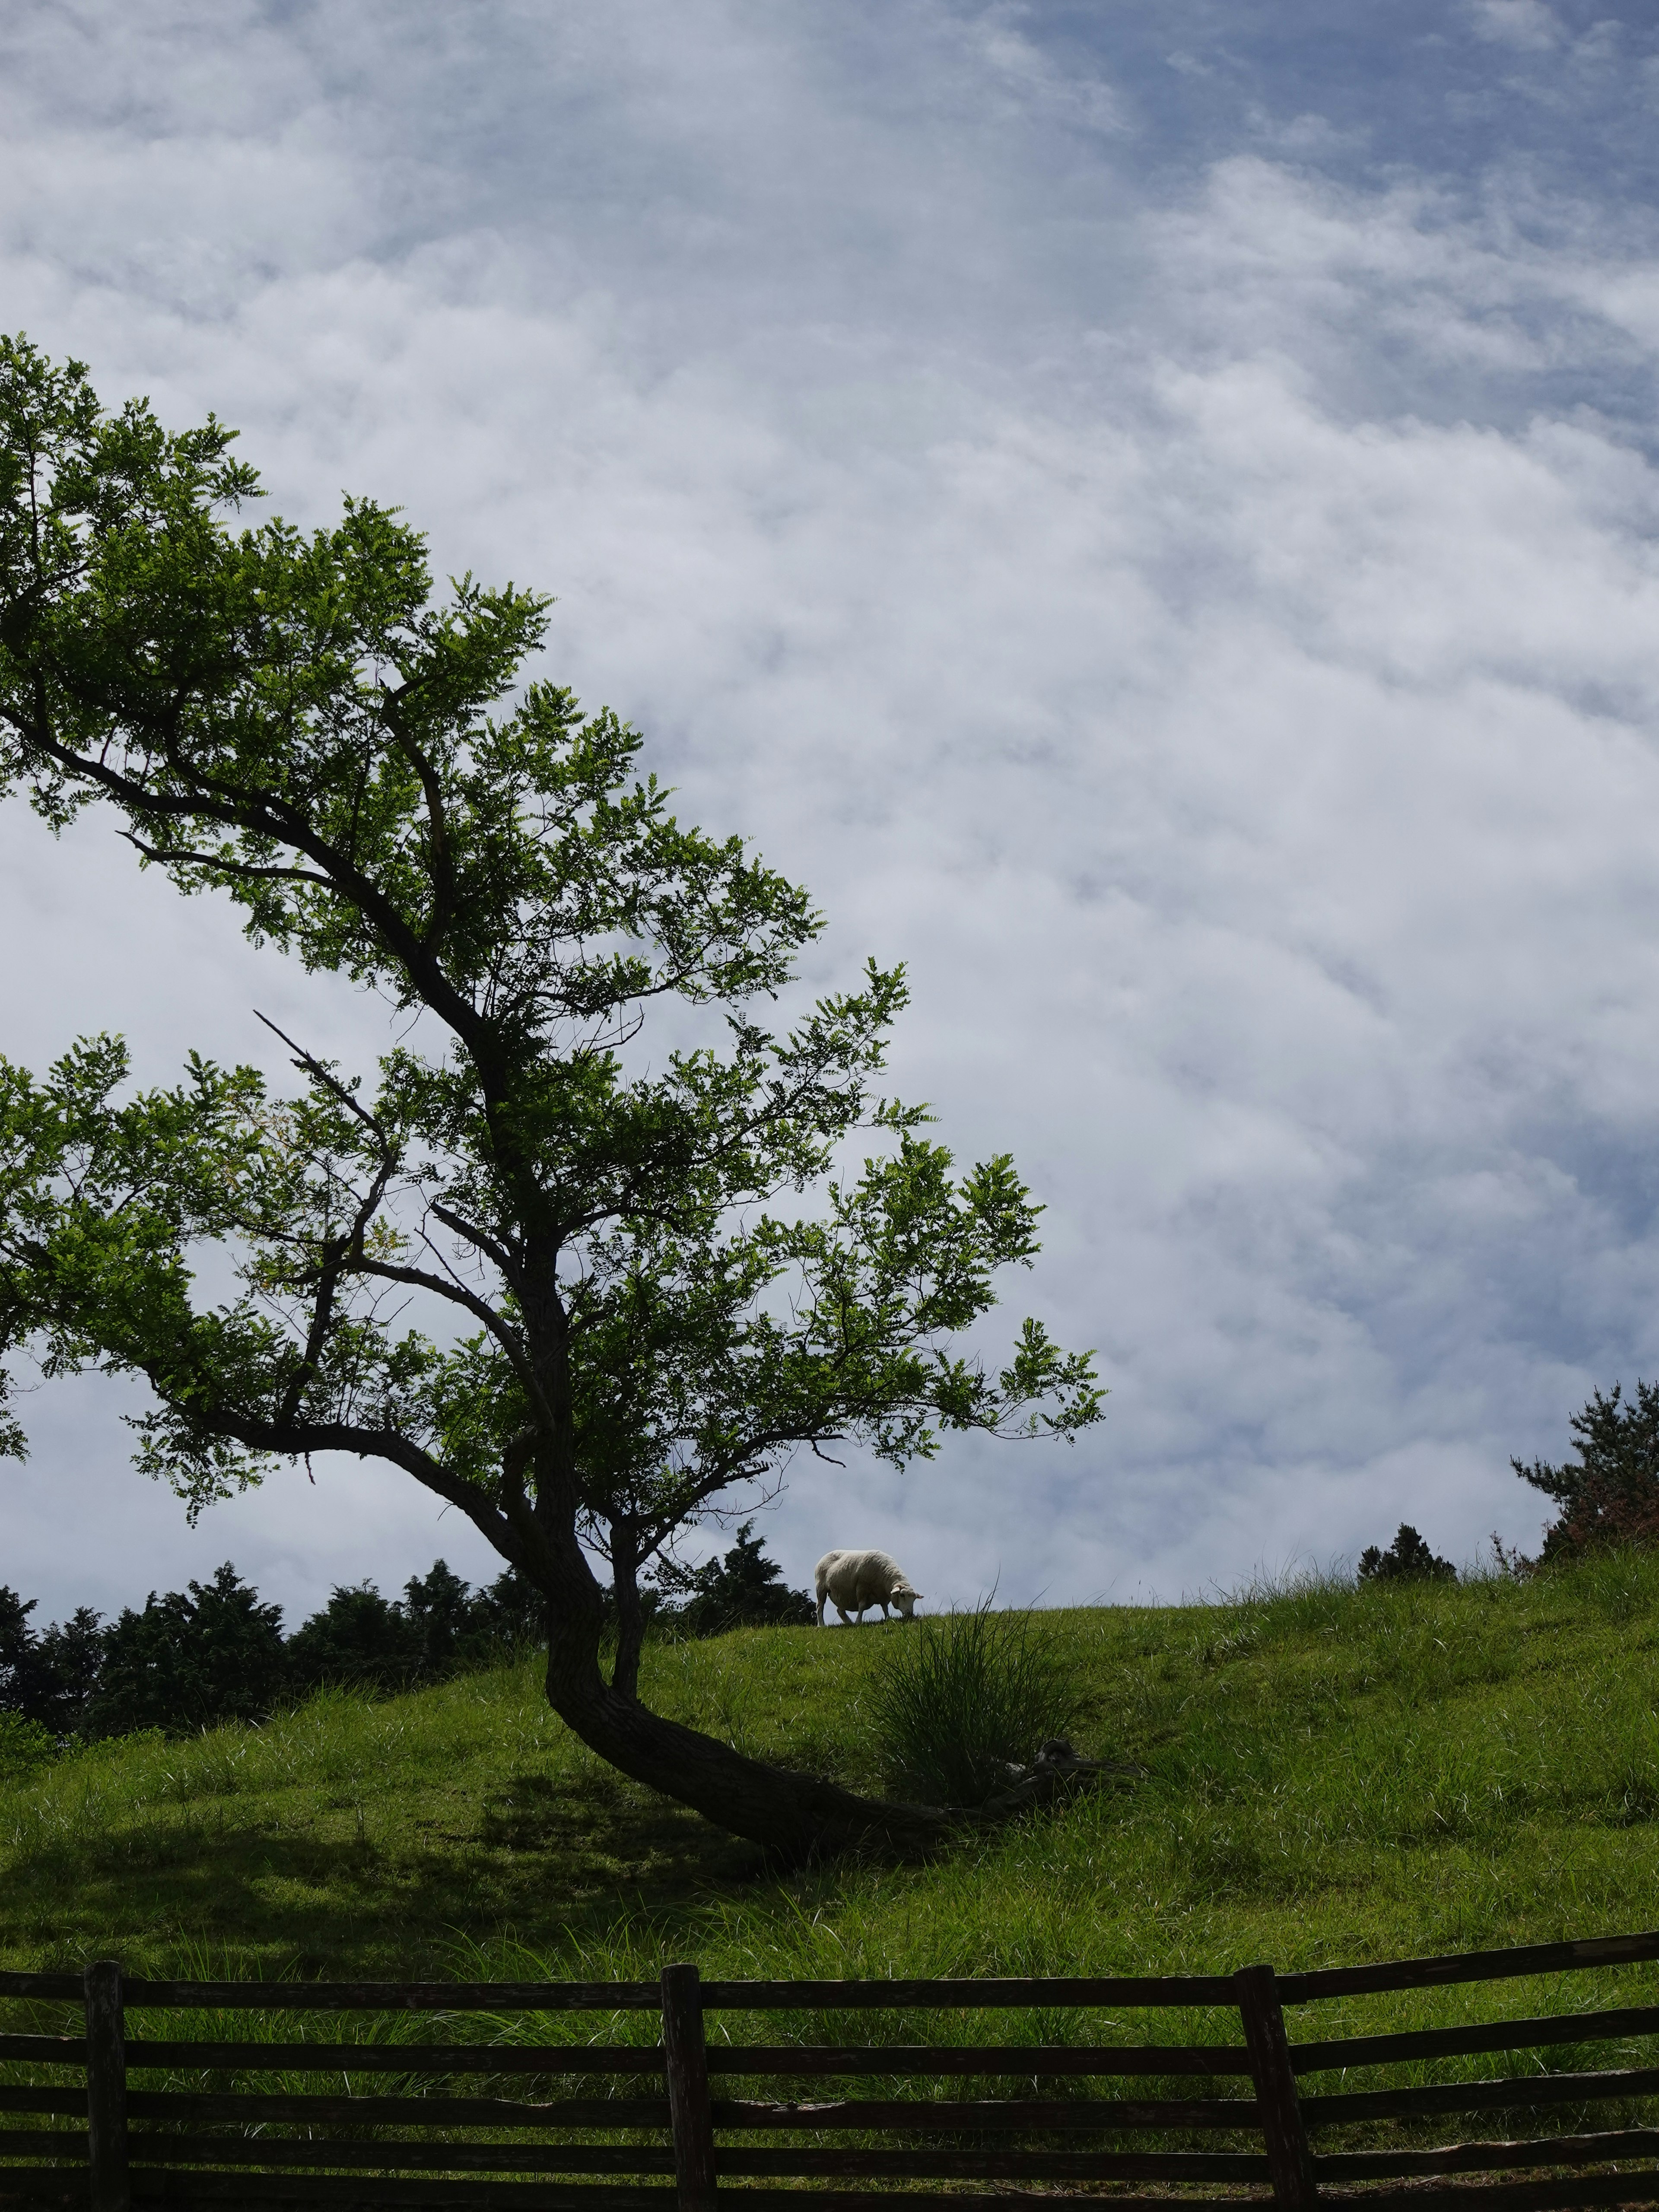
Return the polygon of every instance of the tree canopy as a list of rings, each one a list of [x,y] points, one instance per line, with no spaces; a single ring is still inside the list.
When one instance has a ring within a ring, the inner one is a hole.
[[[657,1571],[657,1612],[680,1633],[691,1636],[717,1635],[735,1627],[811,1625],[816,1620],[816,1605],[805,1590],[789,1588],[777,1563],[765,1556],[763,1540],[754,1535],[752,1519],[738,1527],[733,1545],[722,1555],[711,1558],[695,1568],[684,1568],[671,1559],[663,1561]]]
[[[172,434],[138,401],[106,414],[80,364],[57,365],[21,339],[0,342],[0,778],[55,830],[102,801],[143,866],[235,902],[252,938],[365,988],[400,1017],[398,1042],[367,1020],[362,1065],[345,1067],[284,1036],[298,1085],[279,1092],[258,1069],[195,1056],[173,1086],[137,1089],[119,1039],[82,1038],[42,1075],[0,1060],[0,1350],[29,1349],[50,1375],[93,1367],[148,1382],[136,1457],[197,1512],[283,1461],[327,1451],[386,1460],[462,1512],[545,1601],[551,1703],[602,1757],[744,1833],[795,1850],[903,1824],[825,1783],[780,1774],[647,1711],[637,1698],[641,1569],[691,1522],[781,1480],[792,1453],[858,1440],[896,1467],[934,1452],[946,1431],[1070,1437],[1100,1413],[1092,1364],[1026,1321],[1004,1366],[988,1370],[959,1340],[993,1306],[997,1271],[1034,1259],[1039,1210],[1006,1155],[958,1170],[921,1109],[879,1091],[888,1030],[907,998],[902,969],[878,968],[779,1027],[770,1012],[822,923],[808,896],[730,838],[681,824],[627,724],[523,672],[545,636],[547,599],[465,576],[435,592],[422,538],[392,509],[352,498],[332,528],[240,520],[260,489],[220,422]],[[607,1681],[595,1558],[609,1563],[620,1637]],[[233,1266],[239,1289],[215,1299],[199,1281],[204,1251]],[[673,1009],[702,1023],[702,1042],[663,1042]]]
[[[1370,1545],[1361,1554],[1357,1566],[1359,1581],[1456,1581],[1456,1569],[1451,1562],[1436,1555],[1428,1542],[1411,1524],[1401,1524],[1391,1544],[1385,1549]]]
[[[1634,1398],[1626,1399],[1618,1382],[1608,1395],[1597,1389],[1583,1409],[1569,1418],[1574,1440],[1571,1456],[1560,1465],[1510,1461],[1516,1473],[1556,1503],[1559,1516],[1546,1530],[1540,1557],[1544,1562],[1620,1544],[1650,1545],[1659,1540],[1659,1383],[1638,1380]]]
[[[182,1735],[232,1720],[257,1721],[325,1684],[380,1689],[406,1689],[499,1660],[541,1642],[538,1596],[511,1568],[476,1592],[439,1558],[428,1575],[408,1580],[402,1600],[387,1601],[371,1583],[333,1590],[327,1603],[285,1638],[278,1606],[264,1602],[227,1561],[208,1583],[148,1597],[142,1612],[128,1606],[106,1625],[90,1607],[78,1607],[68,1621],[37,1631],[30,1619],[38,1604],[0,1583],[0,1711],[39,1725],[51,1740],[93,1739],[150,1729]]]

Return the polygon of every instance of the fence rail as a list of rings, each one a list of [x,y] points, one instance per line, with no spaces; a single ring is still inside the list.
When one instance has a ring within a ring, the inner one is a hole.
[[[1296,2043],[1285,2010],[1335,1997],[1544,1976],[1659,1959],[1659,1930],[1571,1942],[1280,1975],[1264,1963],[1227,1976],[922,1981],[703,1981],[694,1965],[670,1966],[655,1984],[209,1983],[130,1978],[111,1960],[72,1975],[0,1973],[0,1998],[79,2003],[84,2033],[0,2034],[0,2064],[68,2071],[72,2083],[0,2082],[0,2207],[74,2206],[93,2212],[194,2204],[521,2207],[527,2212],[900,2212],[951,2196],[1029,2212],[1034,2183],[1045,2197],[1091,2194],[1101,2183],[1160,2185],[1158,2197],[1113,2194],[1111,2212],[1168,2212],[1171,2191],[1202,2190],[1206,2212],[1359,2203],[1372,2212],[1659,2204],[1659,2124],[1431,2146],[1316,2149],[1322,2130],[1460,2115],[1547,2116],[1554,2108],[1659,2106],[1659,2062],[1368,2090],[1303,2088],[1303,2078],[1443,2058],[1659,2039],[1659,2003]],[[1239,2039],[1224,2043],[744,2043],[708,2039],[708,2014],[902,2012],[1037,2012],[1051,2038],[1088,2030],[1103,2008],[1227,2008],[1238,2019]],[[151,2011],[452,2015],[656,2014],[660,2043],[368,2042],[128,2036],[130,2016]],[[537,2096],[531,2085],[580,2081],[591,2092]],[[927,2095],[883,2093],[887,2081],[931,2083]],[[294,2075],[333,2079],[326,2090],[290,2087]],[[189,2077],[191,2087],[149,2087],[155,2075]],[[270,2088],[240,2087],[248,2075],[279,2077]],[[1148,2136],[1176,2139],[1169,2148],[1120,2140]],[[490,2086],[457,2094],[469,2075]]]

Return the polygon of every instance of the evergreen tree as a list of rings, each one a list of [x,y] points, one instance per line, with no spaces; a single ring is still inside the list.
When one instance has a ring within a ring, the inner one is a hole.
[[[129,1608],[106,1630],[96,1612],[85,1606],[36,1635],[30,1622],[38,1603],[0,1584],[0,1712],[39,1726],[60,1741],[84,1731],[107,1735],[152,1726],[179,1735],[223,1719],[263,1717],[288,1691],[299,1692],[326,1684],[398,1690],[438,1679],[535,1644],[542,1635],[540,1595],[511,1568],[476,1592],[440,1559],[427,1576],[409,1581],[403,1601],[387,1601],[372,1582],[334,1589],[327,1603],[283,1643],[280,1607],[264,1604],[228,1564],[206,1587],[192,1583],[187,1593],[151,1594],[142,1613]]]
[[[665,1566],[658,1580],[665,1589],[685,1592],[685,1601],[672,1613],[676,1625],[692,1636],[713,1636],[735,1627],[811,1624],[817,1617],[814,1603],[805,1592],[789,1589],[783,1582],[781,1568],[764,1555],[763,1540],[754,1537],[752,1520],[739,1526],[734,1544],[724,1555],[690,1570]]]
[[[401,1601],[387,1601],[372,1582],[334,1589],[326,1607],[307,1619],[289,1640],[285,1650],[290,1678],[297,1688],[328,1683],[398,1688],[441,1679],[464,1668],[488,1665],[504,1653],[535,1644],[542,1635],[540,1596],[527,1581],[509,1568],[486,1588],[474,1590],[440,1558],[426,1577],[410,1579]]]
[[[35,1669],[35,1697],[28,1715],[60,1738],[82,1732],[88,1709],[100,1685],[109,1632],[94,1609],[84,1606],[77,1607],[65,1622],[52,1624],[37,1640]]]
[[[1659,1543],[1659,1384],[1638,1380],[1634,1401],[1624,1400],[1619,1383],[1605,1396],[1598,1388],[1583,1410],[1569,1419],[1574,1436],[1573,1456],[1559,1466],[1510,1461],[1516,1474],[1558,1503],[1560,1515],[1546,1532],[1540,1558],[1546,1563],[1589,1549]]]
[[[419,1644],[403,1607],[386,1599],[371,1581],[351,1587],[335,1586],[326,1607],[307,1619],[288,1641],[285,1654],[290,1678],[296,1687],[311,1688],[326,1684],[397,1688],[412,1682],[419,1669]]]
[[[0,1585],[0,1711],[27,1713],[31,1695],[35,1639],[27,1617],[36,1610],[38,1601],[25,1601],[8,1585]]]
[[[37,1600],[24,1601],[9,1586],[0,1585],[0,1711],[24,1717],[59,1738],[76,1733],[82,1724],[88,1703],[98,1686],[106,1638],[99,1615],[90,1607],[79,1607],[64,1624],[53,1624],[37,1637],[27,1617],[37,1610]]]
[[[1457,1571],[1450,1562],[1434,1554],[1429,1544],[1411,1524],[1401,1524],[1387,1551],[1370,1546],[1362,1553],[1358,1565],[1360,1581],[1431,1580],[1455,1581]]]
[[[207,1585],[191,1581],[187,1593],[150,1594],[142,1614],[126,1607],[110,1630],[100,1684],[85,1716],[88,1734],[111,1736],[153,1727],[179,1735],[230,1719],[252,1720],[265,1717],[280,1698],[287,1679],[279,1606],[260,1602],[256,1591],[240,1582],[233,1565],[226,1562]]]
[[[544,1601],[530,1581],[510,1565],[473,1597],[471,1635],[483,1657],[545,1644]]]
[[[417,1671],[423,1680],[436,1680],[453,1671],[459,1656],[471,1645],[474,1615],[469,1585],[439,1558],[425,1577],[412,1577],[405,1585],[402,1608],[417,1656]]]

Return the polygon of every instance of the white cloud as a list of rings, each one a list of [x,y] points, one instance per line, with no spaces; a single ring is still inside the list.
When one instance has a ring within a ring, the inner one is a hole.
[[[1478,36],[1528,52],[1551,51],[1563,42],[1563,29],[1554,11],[1541,0],[1476,0],[1471,13]]]
[[[553,665],[641,720],[694,811],[811,882],[834,924],[814,980],[844,979],[866,949],[910,960],[917,997],[896,1065],[968,1153],[1010,1146],[1051,1209],[1046,1258],[1008,1297],[1102,1353],[1114,1395],[1098,1437],[1068,1454],[950,1448],[912,1480],[804,1468],[775,1525],[797,1581],[827,1542],[890,1541],[931,1595],[1178,1591],[1388,1536],[1401,1517],[1465,1555],[1494,1523],[1529,1541],[1539,1517],[1506,1458],[1562,1448],[1569,1409],[1659,1355],[1650,1170],[1656,1060],[1654,472],[1645,456],[1657,264],[1589,177],[1540,228],[1512,175],[1329,177],[1306,120],[1265,160],[1255,121],[1172,175],[1123,69],[1060,52],[1036,13],[911,6],[846,13],[634,3],[447,12],[200,8],[22,11],[0,92],[30,177],[0,236],[9,320],[180,420],[216,407],[292,513],[320,520],[345,485],[400,501],[431,531],[438,562],[556,589]],[[192,1040],[223,1055],[257,1054],[252,1000],[340,1044],[355,1010],[239,946],[219,917],[131,877],[90,828],[54,849],[29,821],[1,817],[7,935],[34,948],[0,983],[0,1042],[38,1063],[76,1028],[125,1025],[155,1076]],[[421,1498],[340,1469],[283,1481],[185,1535],[171,1504],[120,1471],[124,1436],[90,1390],[46,1417],[1,1574],[59,1606],[236,1562],[295,1606],[339,1579],[477,1561]],[[64,1547],[51,1501],[64,1494],[92,1534]],[[1318,87],[1299,79],[1286,112],[1318,120]]]

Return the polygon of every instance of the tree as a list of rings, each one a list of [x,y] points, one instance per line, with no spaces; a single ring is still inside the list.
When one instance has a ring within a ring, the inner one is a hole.
[[[540,1608],[535,1592],[509,1567],[488,1589],[474,1591],[440,1559],[427,1576],[409,1580],[402,1601],[387,1601],[372,1582],[334,1589],[325,1607],[308,1618],[288,1640],[285,1658],[295,1684],[368,1684],[392,1689],[441,1679],[465,1666],[487,1664],[505,1651],[538,1640]]]
[[[1624,1401],[1619,1383],[1605,1396],[1598,1388],[1580,1413],[1570,1417],[1575,1455],[1559,1466],[1511,1460],[1515,1473],[1551,1498],[1561,1510],[1546,1532],[1540,1559],[1546,1563],[1582,1552],[1619,1545],[1650,1546],[1659,1540],[1659,1384],[1638,1381],[1634,1401]]]
[[[0,1584],[0,1712],[16,1715],[59,1739],[79,1732],[99,1684],[108,1634],[94,1609],[79,1607],[64,1624],[54,1623],[36,1636],[27,1617],[37,1610],[37,1600],[24,1601],[11,1588]]]
[[[544,1603],[539,1592],[514,1568],[508,1566],[473,1595],[470,1649],[490,1658],[545,1644]]]
[[[88,1711],[100,1682],[108,1633],[99,1613],[92,1607],[77,1607],[64,1622],[52,1624],[39,1638],[37,1647],[37,1698],[30,1709],[31,1717],[60,1739],[82,1731]]]
[[[1428,1580],[1455,1581],[1457,1571],[1452,1563],[1434,1554],[1429,1544],[1413,1526],[1402,1522],[1387,1551],[1371,1545],[1360,1556],[1358,1572],[1361,1581]]]
[[[470,1642],[472,1620],[469,1585],[439,1558],[426,1577],[412,1577],[405,1585],[403,1609],[413,1632],[419,1672],[424,1676],[434,1679],[449,1672]]]
[[[776,1485],[793,1452],[860,1438],[896,1467],[932,1453],[946,1430],[1071,1437],[1100,1413],[1093,1368],[1029,1320],[1000,1372],[963,1353],[959,1336],[994,1304],[996,1271],[1033,1260],[1038,1210],[1005,1156],[957,1175],[921,1109],[877,1095],[888,1029],[906,1000],[902,970],[878,969],[775,1031],[765,1015],[822,925],[807,896],[746,851],[678,823],[628,726],[519,672],[545,632],[545,599],[464,577],[434,599],[423,540],[390,509],[349,499],[337,527],[234,526],[259,487],[217,421],[172,435],[140,401],[106,416],[81,365],[56,366],[21,339],[0,345],[0,774],[55,830],[102,800],[143,865],[240,906],[250,935],[382,996],[399,1030],[373,1069],[344,1069],[284,1036],[300,1086],[278,1097],[257,1070],[194,1057],[174,1088],[135,1091],[118,1040],[81,1040],[42,1078],[0,1063],[0,1348],[30,1346],[49,1374],[93,1367],[146,1379],[155,1404],[137,1419],[138,1465],[173,1485],[192,1515],[282,1462],[329,1451],[387,1461],[463,1513],[545,1601],[550,1703],[599,1757],[723,1825],[788,1853],[927,1828],[927,1818],[764,1765],[649,1711],[637,1696],[641,1571],[671,1536],[738,1489]],[[594,1557],[609,1564],[619,1637],[606,1681]],[[203,1253],[234,1265],[241,1290],[215,1302],[196,1279]],[[860,1131],[881,1147],[858,1171],[836,1168]]]
[[[684,1597],[668,1615],[681,1630],[692,1636],[717,1635],[737,1626],[808,1626],[816,1620],[816,1605],[805,1591],[788,1589],[778,1564],[764,1556],[763,1540],[753,1536],[753,1521],[746,1521],[737,1528],[735,1544],[720,1558],[711,1559],[695,1569],[683,1569],[666,1560],[658,1568],[657,1586],[665,1595]]]
[[[402,1607],[384,1597],[371,1581],[356,1586],[335,1586],[326,1606],[307,1620],[288,1640],[285,1656],[292,1681],[308,1688],[325,1684],[398,1688],[413,1682],[418,1669],[416,1640]]]
[[[256,1590],[240,1582],[232,1564],[225,1563],[207,1585],[191,1581],[187,1593],[150,1594],[142,1613],[125,1607],[107,1632],[100,1678],[85,1714],[84,1728],[92,1735],[114,1735],[155,1727],[173,1735],[190,1733],[229,1720],[256,1720],[267,1716],[282,1695],[287,1674],[279,1606],[260,1601]]]
[[[0,1584],[0,1711],[27,1715],[31,1699],[36,1640],[27,1618],[37,1609],[38,1600],[23,1601],[11,1587]]]

